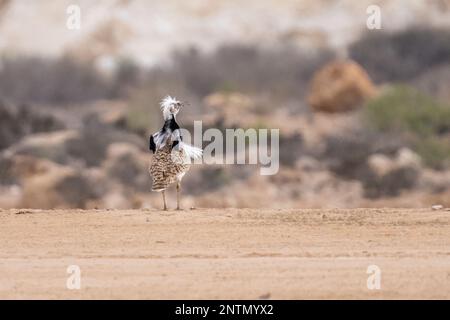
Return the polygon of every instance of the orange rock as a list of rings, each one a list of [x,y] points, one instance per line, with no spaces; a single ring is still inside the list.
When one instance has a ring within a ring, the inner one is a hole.
[[[308,103],[315,111],[332,112],[341,112],[355,109],[360,106],[368,99],[372,97],[376,93],[376,89],[365,70],[358,64],[352,61],[336,61],[326,65],[315,74],[312,81],[308,98]]]

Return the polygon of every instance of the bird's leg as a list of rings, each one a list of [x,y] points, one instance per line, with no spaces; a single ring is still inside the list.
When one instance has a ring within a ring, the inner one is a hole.
[[[176,187],[177,189],[177,210],[181,210],[180,205],[180,198],[181,186],[180,182],[178,182]]]
[[[164,206],[164,209],[162,210],[167,211],[167,208],[165,196],[165,192],[163,189],[162,194]]]

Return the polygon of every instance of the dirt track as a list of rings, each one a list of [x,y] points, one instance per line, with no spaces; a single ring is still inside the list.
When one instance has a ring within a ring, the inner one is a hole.
[[[92,211],[70,210],[64,211],[0,210],[0,298],[76,298],[217,299],[256,299],[353,298],[445,298],[450,299],[450,211],[386,209],[326,210],[290,210],[198,209],[179,212],[139,211]],[[66,289],[67,266],[74,264],[81,267],[81,290]],[[366,269],[373,264],[380,266],[381,272],[381,290],[368,290]]]

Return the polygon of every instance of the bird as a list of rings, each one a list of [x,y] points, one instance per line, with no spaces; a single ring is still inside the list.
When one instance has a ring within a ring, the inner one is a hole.
[[[168,211],[165,196],[165,190],[172,184],[176,182],[177,198],[177,210],[181,210],[180,202],[181,182],[183,178],[190,168],[190,159],[198,159],[202,157],[202,149],[193,146],[183,142],[179,125],[176,121],[176,116],[185,103],[179,101],[175,98],[167,95],[160,103],[161,110],[163,114],[164,124],[162,129],[151,135],[149,141],[149,148],[154,154],[149,170],[153,180],[152,191],[161,192],[163,200],[163,210]]]

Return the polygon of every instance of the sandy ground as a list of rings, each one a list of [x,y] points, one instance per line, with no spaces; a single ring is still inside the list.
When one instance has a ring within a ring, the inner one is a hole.
[[[98,210],[89,211],[75,210],[50,211],[30,210],[0,210],[0,299],[34,298],[46,298],[191,299],[265,299],[354,298],[358,299],[439,298],[450,299],[450,211],[390,209],[308,210],[197,209],[178,212]],[[79,265],[81,272],[81,289],[69,290],[66,286],[68,265]],[[376,264],[381,270],[381,290],[368,290],[367,285],[367,267]]]

